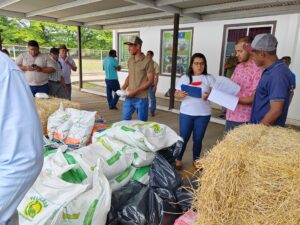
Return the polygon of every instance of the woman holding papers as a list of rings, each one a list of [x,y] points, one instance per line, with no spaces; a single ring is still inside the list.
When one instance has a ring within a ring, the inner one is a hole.
[[[211,116],[211,107],[209,101],[207,101],[208,95],[215,81],[214,76],[207,74],[207,63],[206,59],[204,55],[200,53],[195,53],[192,57],[187,75],[182,76],[179,81],[176,87],[175,97],[182,100],[179,119],[180,135],[184,139],[184,144],[181,152],[176,161],[176,167],[178,170],[182,169],[182,158],[186,148],[186,146],[191,135],[193,132],[193,165],[200,156],[202,145],[202,141],[208,124]]]

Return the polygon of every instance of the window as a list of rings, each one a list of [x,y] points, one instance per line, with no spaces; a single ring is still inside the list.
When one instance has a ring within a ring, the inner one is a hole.
[[[249,36],[253,38],[258,34],[265,33],[270,33],[274,34],[275,33],[276,21],[271,21],[267,22],[259,23],[244,24],[226,25],[224,26],[221,58],[220,69],[219,73],[221,76],[224,72],[224,65],[227,59],[235,54],[235,42],[240,38],[245,36]]]
[[[121,64],[122,71],[123,69],[127,70],[128,68],[128,60],[131,56],[129,52],[128,51],[128,46],[123,44],[126,42],[133,36],[139,36],[139,32],[127,32],[125,33],[118,33],[118,59],[120,66]]]
[[[186,73],[186,72],[188,68],[191,56],[192,43],[193,33],[193,29],[191,28],[183,28],[185,29],[180,29],[178,33],[178,44],[177,65],[177,69],[176,74],[179,75]],[[162,30],[161,33],[161,53],[160,62],[161,74],[170,76],[171,73],[172,63],[173,37],[173,30]]]

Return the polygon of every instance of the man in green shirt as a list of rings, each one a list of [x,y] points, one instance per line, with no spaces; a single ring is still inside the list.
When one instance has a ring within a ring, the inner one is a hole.
[[[132,57],[128,61],[128,75],[122,88],[125,91],[127,88],[128,93],[125,100],[123,104],[122,117],[123,120],[131,120],[134,112],[137,111],[138,120],[144,121],[148,121],[148,89],[154,80],[154,70],[153,61],[149,58],[144,55],[141,51],[142,41],[138,36],[133,36],[129,41],[124,43],[124,44],[128,45],[128,49]]]

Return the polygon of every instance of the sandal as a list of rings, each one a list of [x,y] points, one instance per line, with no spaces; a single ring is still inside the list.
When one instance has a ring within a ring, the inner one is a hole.
[[[175,160],[176,165],[175,166],[176,170],[182,170],[182,162],[179,160]]]

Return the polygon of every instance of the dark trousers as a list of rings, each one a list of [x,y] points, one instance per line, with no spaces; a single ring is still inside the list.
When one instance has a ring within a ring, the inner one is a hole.
[[[32,93],[34,97],[36,93],[44,93],[49,94],[49,88],[48,83],[43,85],[37,86],[31,86],[30,84],[31,93],[32,91]]]
[[[116,93],[117,90],[120,90],[120,85],[118,80],[113,80],[105,79],[106,85],[106,87],[107,101],[110,108],[116,106],[119,99],[119,97]],[[113,95],[112,91],[113,93],[114,91],[114,97]]]
[[[193,160],[199,159],[202,147],[202,141],[211,116],[192,116],[180,113],[179,117],[180,135],[183,138],[184,142],[182,150],[177,159],[182,160],[183,155],[192,132],[193,132]]]

